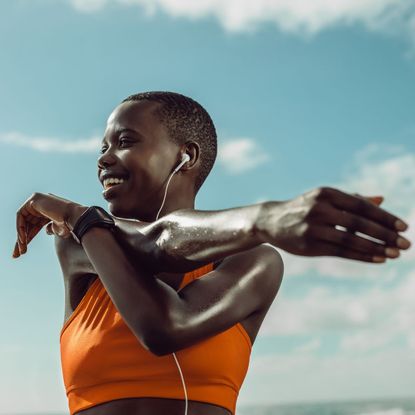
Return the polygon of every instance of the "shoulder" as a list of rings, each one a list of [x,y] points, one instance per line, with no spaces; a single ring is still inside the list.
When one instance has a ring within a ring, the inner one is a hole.
[[[255,259],[264,265],[263,270],[259,277],[261,290],[261,295],[264,300],[267,299],[273,301],[280,287],[284,273],[284,265],[282,257],[276,248],[272,245],[267,243],[263,243],[252,249],[249,255],[253,255]]]
[[[263,243],[254,248],[254,251],[255,249],[258,255],[266,255],[268,259],[268,260],[275,261],[279,266],[284,264],[281,256],[278,250],[272,245],[268,243]]]
[[[281,274],[281,277],[284,271],[284,266],[282,258],[280,254],[276,248],[272,245],[268,243],[263,243],[255,247],[244,252],[244,254],[250,255],[255,260],[259,262],[265,266],[267,271],[278,275]]]
[[[215,262],[214,268],[228,276],[235,275],[235,282],[242,282],[241,286],[249,289],[251,295],[260,298],[260,308],[267,307],[274,299],[278,292],[283,278],[284,270],[284,264],[281,255],[275,247],[267,243],[263,243],[253,248],[228,256],[222,260]],[[241,277],[245,274],[244,278]]]

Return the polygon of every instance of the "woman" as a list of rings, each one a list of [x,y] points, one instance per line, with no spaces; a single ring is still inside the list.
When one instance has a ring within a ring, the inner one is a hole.
[[[395,217],[375,206],[381,199],[367,200],[328,188],[318,189],[291,201],[266,203],[216,212],[194,212],[195,196],[212,168],[216,155],[216,132],[208,113],[196,102],[179,94],[153,92],[134,95],[123,101],[109,117],[98,164],[98,175],[104,186],[103,194],[116,226],[108,229],[92,225],[82,236],[81,246],[75,242],[82,220],[91,208],[48,194],[34,193],[20,208],[17,216],[18,240],[13,254],[17,257],[43,226],[48,223],[48,232],[56,234],[56,248],[65,281],[65,319],[61,334],[61,351],[63,374],[71,415],[159,414],[220,415],[234,414],[238,393],[247,372],[251,349],[263,320],[279,289],[283,274],[283,265],[280,254],[269,243],[299,255],[335,255],[374,263],[373,255],[398,257]],[[385,241],[384,245],[356,236],[353,231],[361,231]],[[366,220],[354,221],[363,206]],[[348,238],[335,225],[350,227]],[[341,203],[341,215],[333,202]],[[310,234],[311,224],[319,230]],[[385,252],[385,244],[393,249]],[[177,171],[176,180],[169,181]]]

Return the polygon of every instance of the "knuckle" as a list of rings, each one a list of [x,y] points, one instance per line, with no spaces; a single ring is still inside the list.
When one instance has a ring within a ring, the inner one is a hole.
[[[314,189],[307,194],[307,198],[310,202],[313,205],[317,205],[324,201],[325,201],[329,198],[332,193],[333,189],[329,187],[325,186],[321,186],[319,187]]]
[[[319,187],[317,188],[316,188],[310,192],[310,195],[313,200],[319,200],[319,197],[320,199],[324,189],[323,187]]]
[[[331,188],[326,186],[321,186],[316,189],[316,191],[315,196],[316,200],[322,200],[326,198],[329,194],[331,190]]]

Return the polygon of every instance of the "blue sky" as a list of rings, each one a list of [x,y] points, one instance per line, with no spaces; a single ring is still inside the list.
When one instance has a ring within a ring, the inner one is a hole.
[[[96,174],[96,160],[106,120],[112,109],[128,94],[150,90],[172,90],[195,98],[210,112],[218,131],[218,159],[196,200],[196,210],[218,210],[270,200],[285,200],[324,184],[346,191],[386,197],[383,207],[415,226],[415,144],[415,2],[395,0],[335,1],[245,1],[126,0],[122,1],[87,0],[79,1],[18,0],[0,3],[0,144],[2,152],[1,174],[4,180],[1,246],[2,279],[0,331],[1,413],[32,411],[68,411],[61,373],[58,336],[63,322],[64,292],[62,275],[54,250],[53,238],[42,232],[30,243],[27,254],[14,261],[11,256],[16,238],[15,215],[18,208],[33,192],[49,192],[82,204],[106,206]],[[281,251],[285,264],[285,279],[255,343],[249,371],[240,393],[238,405],[342,399],[413,396],[415,353],[415,255],[412,249],[382,266],[331,258],[300,258]],[[411,240],[414,235],[411,227],[406,236]]]

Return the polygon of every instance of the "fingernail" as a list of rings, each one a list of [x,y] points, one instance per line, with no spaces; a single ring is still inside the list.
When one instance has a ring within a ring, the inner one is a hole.
[[[386,260],[386,258],[377,256],[374,256],[373,258],[373,262],[378,262],[376,263],[385,262]]]
[[[394,248],[386,248],[385,251],[386,256],[390,257],[395,258],[401,255],[398,249]]]
[[[401,220],[397,220],[395,223],[395,228],[400,231],[405,231],[408,227],[408,225],[402,221]]]
[[[410,246],[410,242],[404,238],[400,237],[398,237],[397,242],[398,247],[404,249],[408,248]]]

